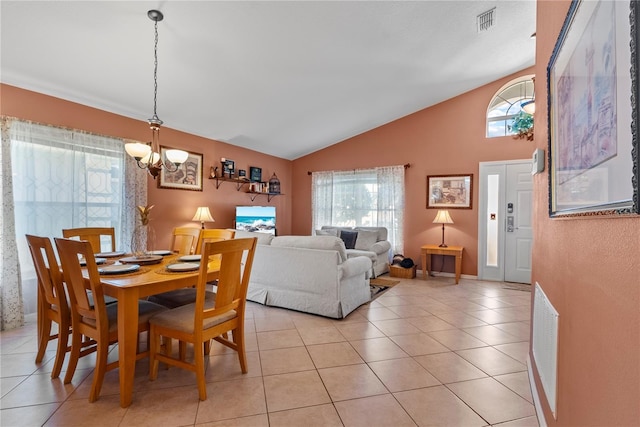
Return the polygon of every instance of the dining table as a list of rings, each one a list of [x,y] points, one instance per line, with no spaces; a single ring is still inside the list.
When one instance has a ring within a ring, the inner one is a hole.
[[[119,254],[120,256],[107,258],[106,265],[121,265],[121,260],[126,259],[128,263],[139,264],[140,268],[129,273],[119,274],[100,274],[104,294],[117,299],[118,303],[117,319],[118,329],[119,374],[120,394],[120,405],[124,408],[129,406],[132,402],[138,339],[138,300],[143,299],[151,295],[182,288],[196,286],[199,270],[184,271],[180,269],[175,271],[170,268],[177,264],[184,265],[179,254],[169,253],[158,260],[145,262],[146,258],[132,259],[131,254]],[[206,281],[212,281],[218,278],[220,259],[215,259],[209,262],[209,272]],[[106,254],[96,254],[97,258]]]

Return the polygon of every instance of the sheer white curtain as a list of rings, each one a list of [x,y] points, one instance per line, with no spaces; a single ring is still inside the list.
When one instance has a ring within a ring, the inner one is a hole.
[[[387,227],[389,239],[392,246],[393,253],[403,253],[404,182],[404,165],[345,171],[324,171],[312,173],[312,226],[313,230],[320,228],[324,225],[347,226],[370,226]]]
[[[24,235],[31,234],[52,237],[61,237],[61,230],[65,228],[86,227],[114,227],[116,231],[116,241],[118,249],[128,250],[132,231],[135,225],[135,205],[146,205],[146,174],[135,166],[135,162],[127,157],[122,139],[100,136],[84,132],[11,119],[8,123],[8,135],[11,147],[11,165],[13,169],[13,200],[15,212],[15,229],[13,239],[17,246],[20,264],[25,313],[35,312],[37,291],[36,277]]]

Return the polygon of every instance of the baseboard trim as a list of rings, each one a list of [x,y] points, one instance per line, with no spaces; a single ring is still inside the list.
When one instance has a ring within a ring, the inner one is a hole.
[[[527,357],[527,368],[529,380],[530,390],[534,401],[534,405],[538,422],[540,427],[547,427],[546,421],[544,417],[544,411],[543,413],[540,397],[535,386],[535,382],[532,369],[532,365],[530,357],[530,353]]]
[[[455,273],[445,272],[431,272],[430,275],[434,277],[455,277]],[[461,274],[461,278],[467,279],[478,280],[478,276],[477,275],[473,275]],[[422,272],[419,268],[416,273],[416,277],[418,277],[423,278],[422,273]]]

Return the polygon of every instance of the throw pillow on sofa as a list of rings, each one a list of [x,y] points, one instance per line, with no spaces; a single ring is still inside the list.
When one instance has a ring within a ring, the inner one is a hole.
[[[360,230],[357,233],[357,237],[354,249],[368,251],[377,241],[378,232],[374,231]]]
[[[340,237],[343,241],[345,245],[346,249],[355,249],[356,242],[358,234],[358,232],[354,231],[341,230],[340,233]]]
[[[338,237],[338,230],[336,229],[320,229],[315,231],[315,235],[320,236],[331,236]]]

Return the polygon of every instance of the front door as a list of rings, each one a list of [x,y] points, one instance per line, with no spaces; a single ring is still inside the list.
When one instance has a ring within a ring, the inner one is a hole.
[[[532,181],[530,161],[526,160],[500,162],[484,162],[480,164],[479,200],[478,269],[478,279],[489,280],[530,283],[531,277],[532,217]]]

